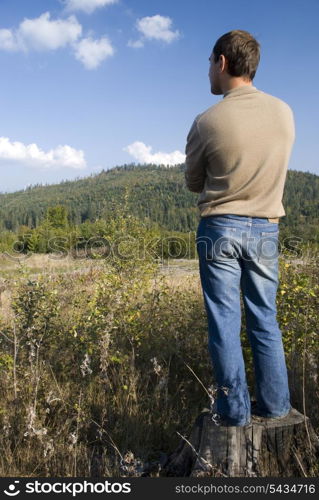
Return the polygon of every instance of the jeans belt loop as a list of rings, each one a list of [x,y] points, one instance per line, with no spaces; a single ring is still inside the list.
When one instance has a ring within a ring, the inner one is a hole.
[[[277,223],[279,222],[279,218],[278,217],[276,218],[268,218],[269,223],[270,222]]]

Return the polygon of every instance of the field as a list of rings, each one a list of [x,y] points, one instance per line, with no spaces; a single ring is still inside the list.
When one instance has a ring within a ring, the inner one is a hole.
[[[35,254],[29,258],[15,261],[5,256],[1,257],[0,290],[0,309],[1,343],[0,360],[1,382],[0,424],[2,430],[0,438],[0,476],[88,476],[139,475],[146,464],[157,464],[178,445],[180,435],[187,436],[198,413],[211,403],[204,388],[215,389],[207,347],[207,326],[196,260],[174,260],[162,262],[106,261],[102,259],[54,259],[49,255]],[[278,290],[278,320],[283,334],[293,406],[310,417],[315,430],[319,432],[318,411],[318,372],[319,350],[317,335],[318,260],[292,260],[280,258],[280,286]],[[253,367],[243,319],[241,335],[249,386],[252,396],[254,383]]]

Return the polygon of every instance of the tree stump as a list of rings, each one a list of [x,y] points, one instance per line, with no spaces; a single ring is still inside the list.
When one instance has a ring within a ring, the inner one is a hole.
[[[197,418],[188,439],[183,437],[178,447],[167,459],[162,468],[162,476],[191,477],[215,476],[238,477],[242,476],[269,477],[302,477],[315,475],[314,468],[318,467],[319,457],[319,439],[314,430],[308,417],[300,413],[293,408],[287,416],[279,420],[272,420],[253,416],[250,424],[244,427],[224,426],[215,423],[209,410],[204,410]]]

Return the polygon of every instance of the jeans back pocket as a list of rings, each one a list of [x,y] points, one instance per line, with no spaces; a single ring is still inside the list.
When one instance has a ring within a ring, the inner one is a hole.
[[[276,263],[278,258],[279,250],[278,246],[279,246],[278,238],[279,234],[279,229],[275,230],[271,229],[268,231],[262,231],[259,239],[257,245],[257,254],[259,262],[267,264]]]
[[[237,258],[236,249],[234,243],[236,228],[214,224],[206,223],[204,230],[199,233],[196,239],[197,252],[200,257],[206,260],[223,260]]]

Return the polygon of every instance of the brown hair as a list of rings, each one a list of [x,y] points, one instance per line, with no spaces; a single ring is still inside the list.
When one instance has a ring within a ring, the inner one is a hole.
[[[243,30],[233,30],[221,36],[216,42],[213,49],[214,57],[216,63],[222,53],[228,62],[228,73],[232,76],[239,76],[246,77],[253,81],[260,59],[260,46],[256,39],[248,32]]]

